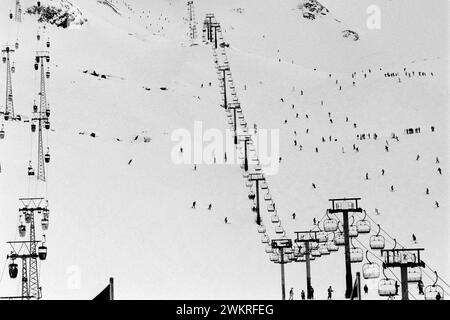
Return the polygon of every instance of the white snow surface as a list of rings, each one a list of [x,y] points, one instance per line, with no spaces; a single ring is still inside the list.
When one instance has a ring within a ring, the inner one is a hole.
[[[222,27],[237,92],[249,126],[280,130],[280,170],[267,178],[288,238],[296,231],[311,229],[313,218],[320,219],[329,207],[329,197],[361,197],[361,207],[404,246],[424,247],[423,260],[446,280],[450,279],[448,177],[448,1],[411,0],[320,0],[343,25],[327,18],[312,22],[302,18],[296,0],[194,0],[200,46],[189,46],[186,0],[151,0],[109,1],[120,14],[96,0],[70,0],[87,20],[78,30],[39,25],[34,16],[24,15],[21,24],[8,19],[8,12],[14,9],[12,1],[0,1],[0,42],[12,44],[18,39],[20,47],[14,54],[13,92],[16,113],[29,117],[39,89],[39,76],[33,67],[35,50],[44,50],[47,37],[51,42],[51,77],[46,88],[51,111],[51,130],[44,133],[53,159],[47,167],[48,181],[40,184],[25,174],[29,159],[36,168],[37,141],[27,122],[4,122],[6,137],[0,141],[0,266],[3,270],[0,286],[0,296],[20,294],[20,280],[8,278],[6,260],[9,249],[5,241],[17,239],[19,197],[44,196],[49,199],[50,225],[47,235],[48,259],[40,264],[40,279],[45,299],[90,299],[103,289],[111,275],[115,280],[116,299],[280,299],[280,266],[270,262],[259,237],[239,165],[196,165],[175,165],[170,158],[175,144],[169,137],[179,127],[193,131],[194,121],[202,121],[203,128],[228,129],[225,113],[219,106],[222,101],[211,47],[200,42],[204,14],[213,12]],[[332,285],[337,299],[344,299],[345,277],[343,247],[338,252],[312,261],[312,282],[317,299],[325,299],[327,286]],[[286,291],[294,287],[296,300],[306,281],[304,263],[286,264]],[[373,3],[381,7],[382,29],[368,30],[366,8]],[[360,41],[343,40],[341,30],[348,26],[360,34]],[[378,133],[378,140],[356,140],[357,133]],[[377,299],[377,281],[369,280],[369,299]],[[274,238],[273,227],[263,203],[263,219]],[[405,135],[403,129],[421,127],[421,134]],[[108,75],[106,80],[84,73],[84,69]],[[384,72],[398,72],[401,77],[385,78]],[[410,293],[420,299],[415,285],[410,285]],[[358,239],[367,246],[369,237],[363,234]],[[302,152],[292,144],[295,138],[303,147]],[[418,237],[418,245],[411,244],[411,233]],[[353,264],[353,273],[361,270],[361,263]],[[22,0],[23,9],[35,1]],[[403,68],[416,75],[405,77]],[[399,141],[390,138],[391,133],[397,133]],[[359,153],[352,150],[352,144],[359,146]],[[191,209],[192,201],[197,201],[197,209]],[[0,85],[5,86],[5,76],[1,76]],[[329,135],[339,140],[329,143]],[[433,282],[424,276],[425,285]],[[389,153],[383,148],[388,140]],[[382,214],[373,215],[376,207]],[[39,29],[41,41],[35,39]]]

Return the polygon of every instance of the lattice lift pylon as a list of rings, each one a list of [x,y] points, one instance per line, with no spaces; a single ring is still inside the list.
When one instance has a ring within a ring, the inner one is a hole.
[[[41,71],[40,92],[39,91],[40,99],[39,111],[33,110],[34,114],[32,121],[38,123],[38,162],[37,179],[42,181],[46,181],[45,170],[44,148],[43,144],[42,129],[43,122],[46,129],[50,129],[49,117],[48,119],[49,112],[47,104],[46,93],[45,79],[49,76],[49,71],[45,72],[45,68],[44,61],[49,62],[50,58],[48,51],[37,51],[36,58],[35,69],[38,70],[40,66]]]
[[[194,3],[193,1],[189,1],[187,2],[188,10],[188,14],[189,28],[190,32],[189,34],[192,44],[193,44],[197,37],[197,23],[195,15]]]
[[[47,256],[47,248],[42,241],[36,240],[35,218],[35,213],[42,215],[42,229],[45,230],[48,228],[48,220],[49,214],[48,203],[42,198],[21,198],[22,207],[19,209],[19,213],[26,223],[19,226],[19,235],[24,238],[26,231],[26,225],[29,225],[29,240],[19,241],[11,241],[7,242],[11,247],[11,251],[6,258],[11,260],[9,267],[9,273],[11,278],[16,278],[18,274],[18,268],[15,262],[18,259],[22,260],[22,288],[20,297],[22,300],[41,299],[42,295],[41,288],[39,284],[39,272],[37,260],[45,260]]]
[[[2,51],[2,60],[6,65],[6,98],[4,110],[0,111],[4,116],[4,120],[15,120],[14,105],[13,101],[12,82],[11,68],[10,55],[16,51],[7,45],[6,45]]]
[[[15,13],[15,21],[17,22],[21,22],[22,20],[22,10],[20,0],[16,0]]]

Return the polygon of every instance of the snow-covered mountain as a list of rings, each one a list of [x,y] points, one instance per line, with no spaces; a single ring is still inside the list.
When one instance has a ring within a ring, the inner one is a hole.
[[[302,18],[298,0],[194,0],[199,46],[190,46],[186,1],[170,0],[40,0],[42,6],[51,5],[73,15],[69,29],[37,22],[39,15],[24,13],[37,1],[22,0],[23,15],[21,24],[9,19],[8,14],[15,11],[10,1],[0,1],[0,42],[20,45],[14,56],[13,92],[16,112],[30,119],[34,99],[38,101],[39,75],[33,68],[36,50],[47,50],[44,43],[50,39],[51,75],[46,89],[51,111],[51,129],[45,132],[45,144],[49,146],[53,161],[47,167],[48,182],[39,183],[25,175],[29,160],[36,167],[37,144],[27,122],[3,122],[6,135],[0,142],[0,262],[6,266],[9,249],[5,242],[17,238],[18,197],[46,195],[51,211],[47,243],[50,253],[41,266],[40,279],[45,299],[87,299],[99,292],[110,275],[115,278],[117,299],[280,299],[280,266],[270,262],[256,225],[240,165],[218,164],[176,165],[171,158],[177,143],[170,138],[175,130],[186,129],[193,134],[195,122],[200,120],[204,129],[228,130],[211,46],[201,42],[202,21],[207,13],[214,13],[222,29],[237,93],[249,127],[280,130],[280,170],[267,178],[287,237],[294,237],[294,231],[310,229],[314,218],[322,219],[332,197],[361,197],[361,207],[402,245],[425,248],[422,259],[444,279],[450,279],[448,200],[448,53],[444,39],[447,32],[446,1],[427,2],[427,11],[422,10],[424,0],[371,0],[319,1],[333,18],[311,20]],[[317,299],[325,299],[327,286],[332,285],[337,299],[343,299],[345,284],[344,254],[340,251],[312,262],[312,281]],[[294,287],[296,298],[306,286],[304,263],[286,264],[286,287]],[[0,296],[19,294],[20,281],[9,279],[5,268],[0,281]],[[381,10],[381,29],[367,29],[367,7],[375,3]],[[262,216],[272,238],[276,237],[265,204]],[[357,42],[343,38],[342,30],[355,30],[360,37]],[[369,298],[378,300],[376,280],[369,280]],[[420,300],[416,286],[410,285],[410,293]],[[420,133],[406,134],[405,129],[420,128]],[[358,240],[367,245],[369,236],[361,235]],[[353,264],[353,272],[360,271],[362,263]],[[411,233],[417,236],[418,244],[411,244]],[[424,274],[425,285],[433,282]],[[2,75],[0,87],[6,86]]]

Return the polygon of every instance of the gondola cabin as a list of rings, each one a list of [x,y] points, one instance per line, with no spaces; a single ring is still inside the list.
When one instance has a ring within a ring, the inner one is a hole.
[[[26,226],[22,224],[18,226],[18,230],[20,238],[21,237],[25,237],[26,233]]]
[[[14,279],[17,278],[18,272],[18,265],[14,262],[13,262],[9,264],[9,272],[10,278]]]
[[[38,255],[40,260],[46,260],[47,254],[47,247],[43,245],[41,245],[40,247],[39,245],[38,251]]]
[[[41,221],[41,226],[43,231],[44,229],[44,231],[48,229],[49,225],[49,220],[45,218],[44,217]]]

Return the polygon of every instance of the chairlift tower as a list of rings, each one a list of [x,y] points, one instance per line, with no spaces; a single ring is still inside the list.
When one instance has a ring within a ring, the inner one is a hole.
[[[401,274],[402,300],[409,300],[408,285],[408,268],[414,268],[419,267],[424,268],[425,264],[420,257],[420,252],[424,250],[423,248],[418,248],[410,249],[406,248],[398,249],[392,248],[394,249],[382,249],[381,254],[384,259],[383,266],[384,269],[389,268],[400,268]]]
[[[194,4],[193,1],[189,1],[187,2],[188,8],[188,16],[190,33],[190,37],[193,42],[197,37],[197,24],[195,16]]]
[[[211,25],[210,23],[210,28],[212,28],[214,29],[214,48],[217,49],[218,47],[218,43],[217,38],[218,40],[217,34],[217,30],[220,29],[220,24],[218,23],[212,23]],[[212,36],[212,29],[211,30],[211,38]],[[212,39],[211,40],[212,42]]]
[[[212,19],[214,18],[214,14],[210,13],[208,13],[205,18],[204,25],[205,28],[206,26],[206,29],[204,29],[204,32],[206,32],[207,38],[206,37],[207,42],[211,41],[212,39],[211,31],[212,31],[211,27]]]
[[[244,169],[247,173],[248,169],[248,142],[251,140],[251,136],[248,134],[241,134],[243,135],[239,135],[239,140],[244,142]]]
[[[14,105],[13,101],[12,82],[11,70],[10,55],[16,51],[7,45],[6,45],[2,51],[2,59],[5,64],[6,62],[6,99],[4,111],[0,112],[4,115],[4,120],[15,120]]]
[[[312,299],[311,270],[310,263],[311,243],[318,243],[319,241],[317,237],[317,231],[297,231],[295,233],[297,238],[294,241],[294,242],[303,244],[305,249],[304,256],[305,254],[306,269],[307,291],[307,299]]]
[[[349,227],[349,213],[358,213],[362,212],[362,209],[358,207],[358,202],[361,198],[338,198],[336,199],[328,199],[332,202],[332,207],[328,212],[333,214],[342,213],[343,217],[344,232],[345,246],[345,255],[346,277],[346,287],[345,296],[348,300],[351,296],[353,286],[351,266],[350,250]]]
[[[22,10],[20,0],[16,0],[15,11],[15,21],[17,22],[21,22],[22,20]]]
[[[273,239],[271,242],[271,247],[278,250],[280,255],[280,259],[275,263],[279,263],[281,267],[281,280],[282,296],[282,300],[286,300],[285,285],[285,275],[284,264],[288,263],[285,260],[285,250],[293,248],[292,247],[292,240],[290,239]]]
[[[229,107],[228,105],[228,109],[232,109],[233,111],[234,119],[233,123],[234,135],[234,144],[237,145],[238,143],[237,126],[237,120],[236,111],[237,109],[241,109],[240,104],[241,103],[231,103]]]
[[[26,300],[35,299],[39,300],[42,296],[41,288],[39,285],[39,273],[37,259],[45,260],[47,255],[47,248],[43,244],[38,247],[38,245],[42,241],[36,240],[35,219],[35,213],[43,215],[41,222],[44,231],[48,226],[48,217],[49,215],[48,202],[44,202],[44,198],[21,198],[22,207],[19,210],[19,214],[24,217],[25,225],[20,225],[23,227],[28,224],[29,226],[29,240],[23,241],[11,241],[7,242],[11,247],[11,252],[6,258],[11,260],[9,267],[9,273],[12,278],[16,278],[18,271],[15,260],[19,258],[22,262],[22,282],[21,299]],[[19,230],[19,236],[25,236],[25,229]],[[16,297],[8,297],[11,298],[18,298]]]
[[[230,70],[230,68],[226,66],[221,66],[220,68],[219,66],[219,71],[223,73],[223,86],[224,104],[224,108],[225,110],[228,109],[227,92],[227,81],[226,72]]]
[[[260,207],[259,194],[259,181],[265,181],[265,178],[263,174],[259,173],[250,173],[249,176],[248,180],[251,181],[255,181],[256,187],[256,193],[255,191],[256,197],[256,211],[257,215],[256,222],[258,225],[261,225]]]
[[[45,81],[46,75],[44,62],[50,62],[50,57],[48,51],[38,51],[36,54],[35,70],[41,69],[41,75],[40,90],[39,94],[40,98],[40,104],[38,112],[36,112],[34,118],[33,116],[32,121],[38,121],[38,164],[37,179],[42,181],[46,181],[45,171],[44,148],[43,144],[42,129],[42,125],[44,121],[48,129],[49,124],[48,119],[48,110],[46,95],[46,90]]]

